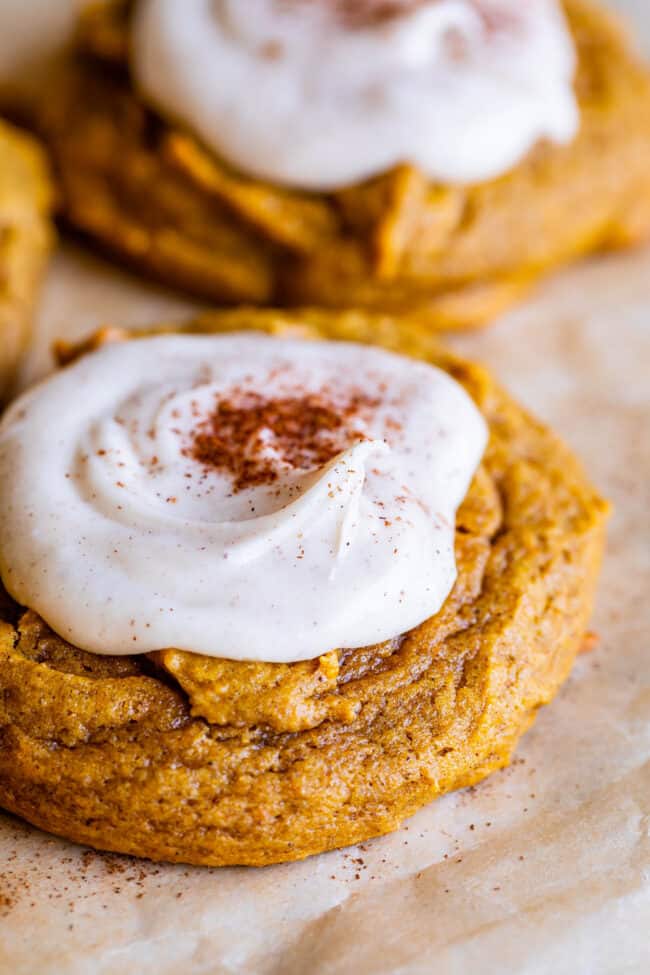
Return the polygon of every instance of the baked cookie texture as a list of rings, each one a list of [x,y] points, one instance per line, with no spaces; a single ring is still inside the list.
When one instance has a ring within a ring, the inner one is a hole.
[[[52,233],[49,218],[53,203],[51,181],[44,153],[31,137],[0,121],[0,401],[4,398],[18,360],[29,339],[31,318],[36,293],[52,243]]]
[[[92,8],[81,24],[78,58],[41,106],[40,123],[54,154],[67,220],[121,258],[169,283],[216,302],[367,308],[393,313],[416,309],[431,329],[449,329],[481,325],[518,300],[541,274],[589,252],[632,244],[650,234],[650,72],[637,58],[619,23],[590,0],[566,0],[565,6],[580,57],[576,83],[582,114],[580,133],[570,146],[539,145],[520,165],[501,178],[470,187],[434,185],[412,166],[402,165],[370,181],[333,194],[302,194],[251,179],[224,164],[188,133],[148,110],[131,87],[127,67],[130,0],[114,0]]]
[[[491,434],[488,449],[458,515],[456,528],[457,582],[439,614],[407,633],[383,644],[355,650],[335,649],[313,661],[290,664],[236,662],[168,649],[146,656],[102,657],[82,652],[55,635],[39,617],[4,598],[0,619],[0,805],[42,828],[92,846],[156,859],[211,865],[238,864],[261,865],[303,857],[388,832],[424,804],[447,791],[471,784],[509,763],[516,742],[566,678],[583,640],[603,546],[607,506],[588,484],[577,461],[559,439],[519,408],[480,367],[457,359],[411,322],[354,312],[297,314],[240,310],[214,312],[188,327],[204,333],[255,327],[275,334],[372,342],[434,362],[464,385],[486,418]],[[114,329],[98,341],[121,338]]]

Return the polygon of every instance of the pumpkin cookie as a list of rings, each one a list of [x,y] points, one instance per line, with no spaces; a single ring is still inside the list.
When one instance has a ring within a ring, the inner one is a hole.
[[[577,460],[551,432],[527,415],[481,368],[445,352],[408,321],[357,313],[287,313],[237,310],[209,314],[185,328],[129,341],[115,328],[83,348],[62,350],[73,363],[12,407],[0,428],[0,458],[26,458],[40,397],[87,391],[87,417],[60,410],[60,472],[49,472],[47,504],[62,491],[75,511],[53,507],[47,533],[26,533],[26,545],[43,545],[36,575],[16,547],[24,507],[31,507],[39,472],[14,466],[26,490],[0,489],[0,509],[15,503],[13,538],[0,540],[0,567],[4,583],[20,603],[5,595],[0,610],[0,805],[45,829],[95,847],[157,859],[202,864],[264,864],[300,858],[394,830],[405,817],[444,792],[471,784],[509,763],[516,742],[566,678],[584,639],[602,550],[607,507],[589,485]],[[209,356],[187,384],[166,380],[196,348]],[[445,406],[419,427],[420,393],[430,380]],[[321,382],[320,365],[339,356],[364,365]],[[132,397],[132,379],[146,362],[153,371],[155,392]],[[214,393],[208,360],[229,376],[229,395]],[[96,388],[96,370],[111,367],[121,391]],[[408,456],[406,481],[394,496],[390,476]],[[385,352],[391,353],[392,384],[381,381]],[[181,480],[173,492],[167,479],[172,456]],[[435,485],[417,475],[434,457]],[[410,454],[411,436],[423,436],[429,448]],[[260,385],[257,356],[272,363]],[[85,433],[73,443],[68,424],[83,424]],[[448,540],[456,573],[445,574]],[[463,450],[455,432],[448,424],[464,423]],[[415,606],[418,622],[397,629]],[[443,505],[453,479],[456,493],[450,508]],[[217,626],[201,622],[218,605]],[[249,584],[228,589],[242,571]],[[418,599],[433,607],[425,619]],[[292,377],[305,377],[298,395]],[[71,516],[77,527],[59,528]]]
[[[458,96],[445,102],[440,82],[431,93],[443,119],[430,121],[431,136],[412,148],[410,140],[424,122],[410,124],[406,144],[397,143],[389,165],[367,161],[373,175],[344,182],[334,177],[365,157],[353,135],[374,111],[362,146],[385,145],[378,134],[392,103],[391,78],[363,95],[376,100],[358,117],[321,123],[311,89],[301,116],[273,120],[284,89],[255,115],[250,106],[270,87],[255,75],[274,81],[288,58],[287,87],[301,92],[290,57],[261,44],[259,60],[249,63],[251,88],[234,88],[224,103],[225,123],[213,134],[223,153],[210,146],[207,117],[226,78],[219,73],[223,60],[206,54],[205,95],[182,103],[195,111],[194,125],[176,104],[185,78],[172,82],[179,65],[193,62],[169,44],[184,31],[155,21],[156,4],[119,0],[93,8],[82,23],[76,61],[42,106],[41,123],[54,155],[67,219],[121,258],[169,283],[216,302],[367,308],[395,313],[415,309],[433,330],[483,325],[521,297],[541,274],[590,252],[629,245],[647,237],[650,227],[650,76],[617,21],[590,0],[565,0],[566,25],[529,58],[514,44],[511,82],[501,92],[489,65],[473,69],[473,36],[464,37],[462,24],[452,25],[450,58],[462,58],[465,44],[473,90],[496,92],[481,111],[445,61],[442,80],[458,87]],[[545,5],[561,17],[554,0],[530,6],[494,0],[492,6],[504,8],[503,24]],[[514,92],[528,90],[521,60],[540,66],[528,87],[537,94],[531,104],[509,104]],[[316,190],[319,160],[334,155],[332,184]],[[370,68],[398,44],[394,38],[366,54]],[[146,59],[154,29],[163,54],[150,67]],[[260,145],[269,147],[266,158],[256,149],[260,115],[270,117]],[[448,159],[439,159],[432,147],[445,144],[457,135]],[[231,132],[234,121],[252,117],[257,128]],[[429,16],[423,5],[406,5],[408,18]],[[467,161],[460,150],[473,132],[477,145]],[[417,20],[412,29],[433,31],[432,51],[439,27]],[[345,75],[349,63],[339,61],[326,78]],[[317,158],[294,173],[292,167],[309,152]],[[488,52],[494,24],[488,17],[483,29]],[[547,36],[531,22],[529,44]],[[257,170],[285,173],[286,180],[263,178]],[[539,139],[525,129],[539,113]],[[484,6],[465,0],[465,19]],[[258,22],[236,23],[236,30],[255,32]],[[352,23],[347,34],[376,37]],[[191,19],[190,6],[176,7],[176,16]],[[467,116],[447,106],[468,102]],[[304,129],[306,148],[301,156],[296,143]],[[328,138],[326,145],[308,143],[308,136]],[[144,50],[134,72],[133,49]],[[335,152],[339,143],[350,146],[348,155]],[[229,108],[241,93],[242,111]],[[498,148],[498,158],[488,158],[487,146]],[[514,131],[522,144],[507,148]],[[571,78],[571,43],[577,65]],[[419,154],[423,164],[403,161]],[[236,4],[227,16],[238,18]],[[491,127],[480,129],[483,115]],[[158,91],[161,77],[169,87]]]
[[[0,400],[12,377],[13,371],[29,337],[31,317],[35,295],[52,241],[52,233],[48,219],[52,204],[52,194],[48,170],[43,153],[32,138],[0,121]]]

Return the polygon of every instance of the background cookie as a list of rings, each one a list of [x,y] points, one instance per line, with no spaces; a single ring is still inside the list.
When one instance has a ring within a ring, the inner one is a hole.
[[[30,321],[35,302],[37,288],[52,241],[52,233],[48,219],[52,206],[52,194],[48,170],[43,152],[32,138],[0,121],[0,400],[6,391],[18,359],[26,344],[30,333]]]
[[[54,153],[67,219],[121,258],[171,284],[215,301],[369,307],[393,312],[416,307],[431,327],[447,329],[482,324],[516,301],[543,272],[592,251],[632,244],[650,231],[650,78],[616,21],[590,0],[566,0],[566,9],[580,58],[576,86],[581,108],[580,134],[569,146],[541,145],[508,175],[471,187],[433,185],[411,166],[400,166],[366,183],[331,194],[301,194],[248,178],[228,167],[187,133],[162,121],[134,95],[125,65],[128,46],[129,3],[119,1],[93,10],[83,25],[80,57],[42,107],[41,124]]]

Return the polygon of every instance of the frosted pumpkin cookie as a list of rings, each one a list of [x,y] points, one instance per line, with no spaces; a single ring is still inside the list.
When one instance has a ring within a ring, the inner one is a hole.
[[[616,21],[590,0],[533,0],[428,0],[345,4],[327,0],[281,4],[279,0],[221,1],[118,0],[95,7],[82,24],[77,61],[44,103],[40,119],[56,160],[67,218],[115,254],[163,280],[215,301],[373,308],[393,312],[416,309],[432,329],[481,325],[519,298],[542,273],[591,251],[634,243],[650,231],[650,76]]]
[[[19,357],[29,339],[31,318],[37,290],[52,240],[49,216],[52,205],[52,194],[50,180],[45,158],[40,148],[31,137],[0,121],[0,402],[6,391]]]
[[[282,316],[269,312],[232,311],[212,314],[184,330],[121,342],[95,342],[65,368],[14,403],[0,425],[0,521],[0,572],[7,592],[0,614],[0,805],[45,829],[96,847],[158,859],[203,864],[262,864],[295,859],[387,832],[423,805],[446,791],[473,783],[508,763],[518,739],[567,676],[585,634],[603,543],[607,507],[586,481],[579,464],[555,436],[521,410],[481,368],[450,356],[405,323],[358,314]]]

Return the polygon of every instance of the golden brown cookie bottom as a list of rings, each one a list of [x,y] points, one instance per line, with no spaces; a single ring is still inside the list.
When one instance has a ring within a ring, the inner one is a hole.
[[[593,251],[631,244],[650,234],[650,76],[615,21],[591,0],[567,0],[565,5],[579,55],[576,89],[581,109],[581,131],[569,146],[541,144],[519,165],[501,178],[470,187],[433,185],[417,170],[405,164],[365,183],[331,194],[302,194],[252,179],[230,168],[191,137],[148,110],[130,86],[126,64],[130,3],[119,0],[91,11],[83,36],[83,51],[68,74],[53,89],[39,116],[59,174],[66,219],[116,256],[166,282],[218,303],[365,308],[394,314],[417,309],[423,323],[435,330],[477,326],[491,320],[520,299],[541,274]]]
[[[52,193],[49,175],[44,155],[33,139],[0,121],[0,402],[4,398],[18,360],[28,341],[35,295],[52,241],[52,233],[48,219],[52,204]]]
[[[332,652],[313,662],[284,665],[223,661],[172,651],[141,657],[99,657],[79,651],[54,635],[34,613],[0,609],[0,804],[38,826],[94,847],[165,860],[204,864],[264,864],[295,859],[383,834],[440,794],[475,782],[508,763],[517,740],[567,676],[585,634],[603,543],[607,507],[588,485],[577,461],[554,435],[523,412],[481,369],[445,353],[411,323],[353,313],[293,315],[240,310],[207,315],[190,329],[209,332],[253,327],[296,336],[368,341],[431,361],[451,374],[468,389],[490,426],[491,438],[485,457],[458,515],[456,531],[457,581],[441,612],[406,634],[380,646]]]

